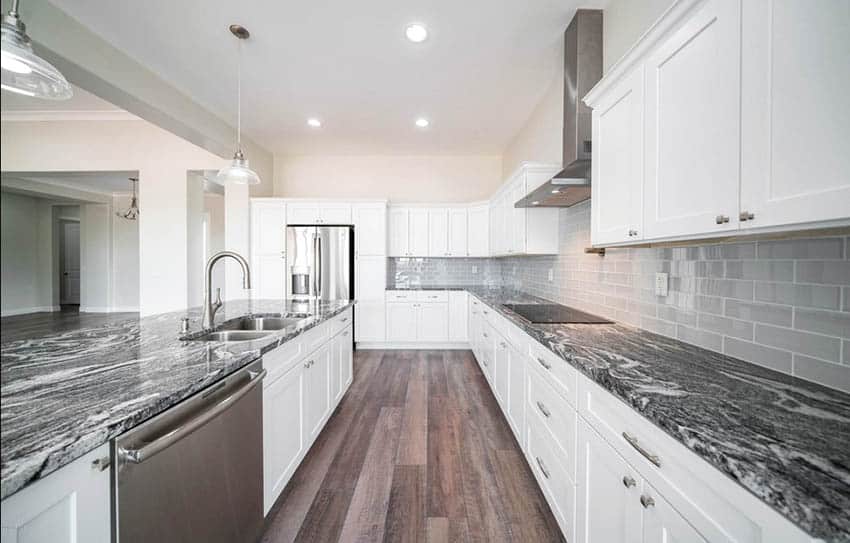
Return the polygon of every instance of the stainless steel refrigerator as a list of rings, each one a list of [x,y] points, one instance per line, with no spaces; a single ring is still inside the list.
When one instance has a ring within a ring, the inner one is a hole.
[[[354,262],[353,258],[354,242],[354,231],[352,226],[287,226],[286,231],[287,276],[286,281],[287,297],[292,300],[346,300],[353,299]]]

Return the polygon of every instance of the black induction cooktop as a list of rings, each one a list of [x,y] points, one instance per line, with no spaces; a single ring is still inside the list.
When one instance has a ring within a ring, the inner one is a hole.
[[[509,309],[531,323],[544,324],[600,324],[611,323],[612,321],[569,307],[557,304],[504,304],[503,306]]]

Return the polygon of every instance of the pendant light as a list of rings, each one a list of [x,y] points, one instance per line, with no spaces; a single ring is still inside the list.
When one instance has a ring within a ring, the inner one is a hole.
[[[132,188],[133,192],[129,208],[123,212],[116,212],[116,216],[132,221],[138,218],[140,211],[138,206],[138,202],[136,190],[138,179],[139,178],[131,177],[129,179],[132,183]]]
[[[244,185],[250,185],[259,184],[261,181],[257,173],[250,169],[248,160],[244,156],[241,145],[241,57],[242,41],[248,39],[251,34],[246,29],[240,25],[231,25],[229,28],[232,34],[239,40],[238,45],[237,76],[237,149],[231,162],[230,165],[220,170],[216,177],[216,181],[221,184],[225,184],[230,183]]]
[[[30,39],[26,33],[26,27],[19,17],[19,0],[13,0],[10,11],[3,15],[0,30],[2,76],[2,89],[26,96],[52,100],[66,100],[71,98],[73,94],[71,86],[60,72],[52,65],[34,53]]]

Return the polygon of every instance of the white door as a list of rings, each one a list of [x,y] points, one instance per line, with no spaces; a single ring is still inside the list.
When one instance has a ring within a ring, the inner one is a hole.
[[[850,92],[850,4],[845,1],[811,3],[804,0],[747,0],[743,2],[744,33],[742,59],[742,153],[741,208],[742,228],[749,228],[850,218],[850,108],[847,103]]]
[[[409,212],[409,255],[416,257],[425,257],[429,256],[429,214],[427,209],[420,209],[412,208]]]
[[[61,302],[65,304],[80,304],[80,283],[81,279],[80,270],[80,224],[77,222],[63,222],[63,257],[62,298]]]
[[[305,424],[310,443],[320,431],[325,416],[329,409],[330,353],[330,343],[325,343],[305,359],[307,384],[305,395]]]
[[[392,257],[403,257],[410,256],[409,237],[409,210],[404,208],[390,208],[389,213],[389,240],[388,255]]]
[[[387,252],[387,244],[386,223],[387,217],[386,206],[382,204],[355,204],[352,209],[353,221],[355,228],[355,250],[357,255],[368,256],[384,256]]]
[[[639,502],[642,480],[626,461],[585,422],[579,417],[579,443],[577,489],[577,541],[585,543],[606,543],[610,542],[633,543],[641,542],[641,507]]]
[[[287,224],[298,225],[307,225],[318,224],[320,219],[320,211],[318,203],[310,203],[296,202],[294,203],[289,203],[287,207]]]
[[[429,249],[428,254],[432,257],[442,257],[449,256],[448,238],[449,234],[449,215],[447,209],[428,209],[429,235]]]
[[[351,204],[345,203],[326,203],[320,205],[319,212],[319,223],[327,225],[348,225],[352,224],[352,208]]]
[[[739,127],[740,73],[740,2],[735,0],[707,0],[697,12],[646,60],[645,204],[644,227],[646,239],[711,233],[737,229],[740,139]]]
[[[515,203],[527,196],[525,175],[521,174],[511,187],[507,194],[505,204],[507,210],[507,214],[511,216],[509,233],[511,246],[510,253],[526,253],[526,213],[534,212],[534,210],[528,210],[514,207]]]
[[[263,393],[263,436],[264,514],[268,512],[282,491],[295,469],[304,449],[304,380],[305,370],[300,364],[296,366],[274,381],[264,386]]]
[[[447,303],[423,303],[417,304],[417,326],[418,330],[417,339],[424,342],[444,342],[448,340],[448,328],[449,312]]]
[[[642,238],[643,191],[643,106],[644,74],[642,66],[611,90],[605,101],[599,103],[593,110],[593,174],[591,206],[591,243],[595,245],[632,241]]]
[[[453,208],[448,211],[448,251],[449,256],[460,257],[466,257],[468,254],[468,216],[466,208]]]
[[[449,340],[455,342],[465,342],[469,340],[469,325],[468,294],[464,291],[449,291]]]
[[[643,512],[643,538],[642,543],[696,543],[706,541],[698,531],[693,527],[648,483],[644,482],[644,486],[640,501]]]
[[[406,302],[394,303],[386,303],[386,335],[387,341],[394,342],[412,342],[417,340],[417,304]]]
[[[524,427],[525,399],[526,395],[525,376],[526,369],[525,362],[525,358],[522,353],[510,346],[509,351],[507,416],[509,421],[514,429],[516,435],[519,442],[522,443],[522,436],[524,432]]]
[[[489,232],[490,228],[489,215],[489,206],[485,204],[469,208],[468,213],[468,255],[474,257],[484,257],[489,256]]]

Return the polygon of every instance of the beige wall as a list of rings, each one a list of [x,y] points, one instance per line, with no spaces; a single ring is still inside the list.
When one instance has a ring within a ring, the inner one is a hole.
[[[502,161],[500,156],[275,156],[275,196],[288,197],[377,198],[398,202],[469,202],[489,198],[502,181]]]
[[[527,161],[551,163],[561,163],[562,159],[563,101],[563,69],[561,69],[554,80],[549,85],[542,99],[531,113],[529,118],[504,151],[502,177],[506,178],[523,162]]]
[[[672,4],[672,0],[611,0],[604,10],[603,19],[603,60],[604,72],[607,72]]]

